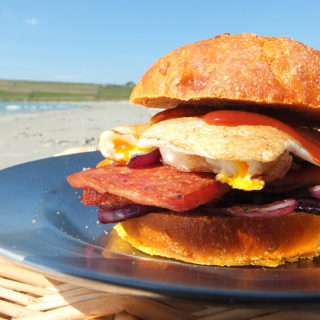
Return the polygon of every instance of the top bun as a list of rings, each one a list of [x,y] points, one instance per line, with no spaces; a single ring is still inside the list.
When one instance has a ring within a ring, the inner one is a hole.
[[[245,106],[258,105],[287,108],[303,113],[308,116],[315,117],[320,121],[320,52],[297,41],[283,37],[278,38],[259,36],[253,34],[246,33],[237,35],[223,34],[216,37],[186,45],[167,54],[154,63],[143,76],[132,92],[130,99],[131,103],[140,104],[148,107],[169,108],[187,104],[221,106]]]

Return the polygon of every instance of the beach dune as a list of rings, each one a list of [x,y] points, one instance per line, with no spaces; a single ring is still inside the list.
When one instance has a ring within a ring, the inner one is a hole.
[[[154,113],[161,111],[158,109],[154,109],[133,105],[125,101],[119,102],[95,102],[83,104],[81,108],[33,113],[2,115],[0,117],[0,127],[1,133],[0,146],[1,154],[0,169],[25,162],[53,156],[75,148],[82,148],[94,150],[97,144],[97,138],[103,130],[117,126],[127,124],[135,124],[147,122]]]

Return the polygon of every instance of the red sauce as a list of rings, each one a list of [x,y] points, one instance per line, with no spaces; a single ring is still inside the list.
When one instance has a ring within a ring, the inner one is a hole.
[[[202,106],[198,106],[198,107],[190,105],[190,106],[186,105],[182,105],[171,109],[167,109],[156,114],[150,119],[149,124],[153,125],[159,122],[171,119],[182,117],[194,117],[203,115],[211,111],[213,107]]]
[[[293,128],[280,121],[270,117],[261,114],[249,112],[241,111],[221,110],[223,111],[214,111],[206,114],[201,117],[207,124],[226,126],[254,125],[270,126],[280,130],[286,133],[301,144],[308,152],[311,156],[314,162],[315,163],[320,166],[320,144],[312,141],[308,139],[303,136]]]

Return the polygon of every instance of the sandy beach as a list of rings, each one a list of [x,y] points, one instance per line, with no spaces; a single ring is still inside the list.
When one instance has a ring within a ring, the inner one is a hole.
[[[1,154],[0,169],[25,162],[53,156],[72,148],[80,148],[85,147],[93,149],[96,148],[98,136],[103,130],[117,126],[127,124],[136,124],[148,121],[153,114],[160,111],[157,109],[152,109],[139,106],[133,105],[125,101],[120,102],[102,102],[84,103],[82,108],[63,110],[20,114],[0,115],[0,127],[1,133],[0,146]]]

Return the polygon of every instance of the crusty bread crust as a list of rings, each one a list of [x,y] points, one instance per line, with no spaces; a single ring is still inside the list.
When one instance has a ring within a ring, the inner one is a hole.
[[[133,103],[150,107],[169,108],[184,104],[211,105],[221,106],[264,105],[268,107],[282,107],[309,113],[320,118],[320,52],[297,41],[283,37],[278,38],[258,36],[254,34],[245,33],[231,36],[226,34],[213,38],[189,44],[173,51],[161,58],[150,67],[133,90],[130,100]]]
[[[119,223],[115,228],[122,239],[126,240],[138,249],[147,253],[198,264],[225,266],[256,265],[273,267],[289,261],[295,261],[301,258],[310,258],[320,255],[320,216],[300,212],[296,212],[284,216],[267,218],[229,217],[217,217],[197,214],[169,213],[162,213],[153,213]]]

